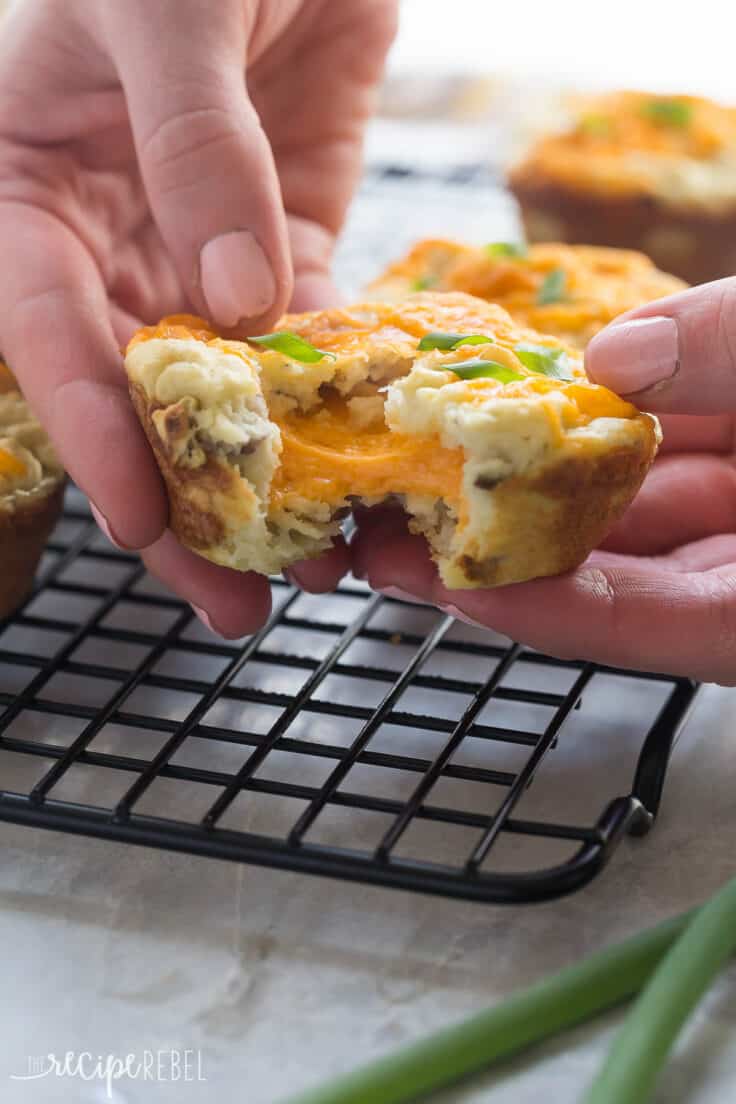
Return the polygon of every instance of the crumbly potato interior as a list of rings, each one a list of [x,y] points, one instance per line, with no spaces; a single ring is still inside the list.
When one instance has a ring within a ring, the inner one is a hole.
[[[283,328],[299,333],[327,355],[307,365],[277,351],[218,337],[197,320],[167,322],[136,337],[125,359],[131,385],[144,393],[149,427],[166,456],[165,476],[188,510],[207,520],[196,550],[225,566],[268,573],[327,549],[339,528],[341,516],[357,501],[374,504],[391,497],[405,504],[416,530],[425,534],[443,575],[455,585],[467,585],[449,563],[468,547],[480,558],[494,553],[494,491],[505,482],[543,468],[552,458],[609,448],[611,439],[625,443],[640,430],[636,408],[586,380],[578,353],[566,350],[569,379],[548,378],[526,368],[514,350],[520,341],[533,340],[559,352],[560,342],[518,329],[502,309],[457,293],[444,296],[419,295],[397,308],[387,303],[285,318]],[[484,336],[486,341],[453,349],[418,350],[420,337],[436,329]],[[461,378],[466,364],[479,359],[496,365],[503,377]]]
[[[22,508],[26,504],[47,495],[58,483],[63,474],[62,468],[44,431],[18,390],[7,390],[0,394],[0,511],[11,512]]]

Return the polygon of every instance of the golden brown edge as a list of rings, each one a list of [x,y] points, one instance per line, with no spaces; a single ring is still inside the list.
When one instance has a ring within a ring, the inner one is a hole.
[[[573,244],[596,245],[638,250],[649,256],[658,268],[694,284],[732,275],[736,268],[736,205],[722,212],[671,206],[648,194],[609,196],[573,188],[539,177],[530,182],[522,173],[511,174],[508,184],[520,207],[526,236],[530,242],[557,240]],[[544,220],[551,220],[548,233],[539,234],[539,225]]]
[[[470,552],[461,556],[442,571],[444,584],[454,588],[493,587],[566,572],[581,564],[621,517],[638,491],[656,454],[657,440],[653,420],[643,415],[639,422],[642,428],[639,440],[595,456],[565,457],[532,476],[508,478],[488,492],[494,495],[494,527],[509,537],[501,555],[484,556]]]
[[[26,598],[32,586],[38,564],[48,538],[58,519],[62,508],[66,481],[62,478],[47,494],[13,511],[0,511],[0,563],[2,567],[0,574],[0,619],[9,616]]]

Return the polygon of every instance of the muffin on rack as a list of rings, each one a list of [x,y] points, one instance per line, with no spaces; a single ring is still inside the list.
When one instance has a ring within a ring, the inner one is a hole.
[[[283,317],[276,332],[242,340],[221,336],[204,320],[180,315],[138,332],[127,349],[126,366],[133,401],[167,485],[172,527],[185,545],[212,561],[239,570],[272,573],[329,548],[344,513],[355,503],[376,504],[390,498],[404,504],[413,531],[425,536],[444,582],[451,587],[493,586],[561,572],[581,562],[632,500],[656,452],[660,432],[656,420],[586,378],[578,350],[516,324],[504,309],[467,294],[422,292],[396,303],[374,302]]]
[[[582,349],[595,334],[618,315],[641,304],[676,292],[687,286],[680,280],[657,270],[649,259],[638,252],[600,247],[544,244],[527,247],[501,241],[483,246],[471,246],[444,239],[427,239],[416,243],[406,256],[392,264],[367,289],[367,293],[382,299],[397,301],[425,287],[438,291],[462,291],[503,306],[518,323],[555,336]]]
[[[0,360],[0,618],[6,617],[23,601],[31,587],[37,566],[47,539],[59,515],[63,501],[64,473],[45,433],[29,408],[7,366]]]
[[[509,174],[509,185],[520,206],[529,241],[560,241],[631,248],[643,251],[661,268],[694,284],[736,273],[736,109],[691,96],[624,91],[589,99],[582,103],[568,129],[539,138]]]

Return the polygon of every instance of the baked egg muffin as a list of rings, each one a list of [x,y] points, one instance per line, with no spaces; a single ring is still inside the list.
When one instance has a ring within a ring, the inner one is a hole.
[[[601,247],[546,244],[527,246],[498,242],[479,247],[442,239],[430,239],[417,242],[405,257],[390,265],[368,288],[366,293],[395,302],[423,287],[439,291],[462,291],[504,306],[515,321],[583,348],[596,333],[623,312],[687,287],[682,280],[658,271],[650,260],[639,252]]]
[[[188,316],[171,317],[136,334],[127,349],[126,366],[133,402],[167,484],[172,528],[188,548],[223,566],[269,574],[327,550],[352,504],[397,500],[405,506],[412,530],[425,536],[446,586],[460,588],[494,586],[565,571],[581,562],[631,501],[654,457],[660,435],[656,420],[585,377],[580,352],[555,339],[518,326],[502,308],[460,292],[423,292],[396,303],[375,302],[284,317],[275,333],[237,340],[219,335],[206,321]]]
[[[561,241],[633,248],[645,252],[661,268],[695,284],[733,274],[736,270],[736,109],[692,96],[625,91],[601,96],[583,102],[566,130],[541,137],[509,174],[509,185],[519,203],[527,236],[531,241]]]
[[[60,513],[63,497],[64,473],[44,431],[30,410],[8,368],[0,361],[0,618],[7,616],[23,601],[31,587],[37,566],[47,539]]]

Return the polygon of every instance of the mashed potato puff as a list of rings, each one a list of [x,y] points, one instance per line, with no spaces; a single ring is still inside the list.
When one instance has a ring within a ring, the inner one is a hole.
[[[343,309],[285,316],[274,333],[237,341],[220,337],[202,319],[170,318],[135,335],[125,358],[131,394],[169,489],[172,526],[184,544],[213,561],[235,569],[272,573],[328,548],[346,511],[356,502],[401,501],[410,515],[412,528],[425,536],[445,584],[454,587],[492,586],[564,571],[582,561],[633,498],[656,452],[659,431],[656,420],[586,379],[578,351],[558,340],[518,326],[502,308],[460,292],[424,292],[397,302],[367,302]]]

